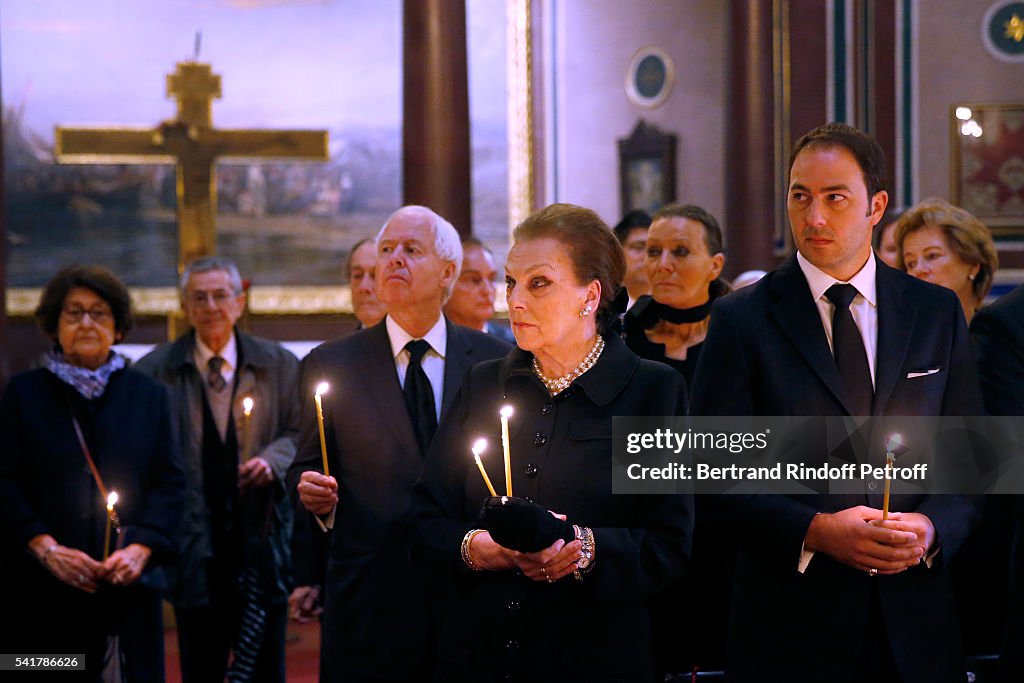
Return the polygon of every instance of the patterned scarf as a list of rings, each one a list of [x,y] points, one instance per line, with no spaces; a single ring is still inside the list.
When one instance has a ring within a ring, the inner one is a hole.
[[[106,363],[95,370],[91,370],[68,363],[60,350],[54,349],[46,354],[45,367],[61,380],[72,387],[87,399],[95,399],[103,394],[111,376],[115,372],[126,367],[126,359],[115,352],[111,353]]]

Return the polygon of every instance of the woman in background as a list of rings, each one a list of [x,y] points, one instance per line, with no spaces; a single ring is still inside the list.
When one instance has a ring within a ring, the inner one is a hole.
[[[960,300],[968,325],[991,288],[998,265],[998,258],[991,234],[987,227],[967,211],[935,197],[924,200],[904,213],[897,222],[895,236],[899,254],[898,267],[915,277],[946,287],[954,291]]]
[[[645,267],[651,290],[650,296],[642,296],[624,317],[625,344],[640,357],[665,363],[678,371],[689,384],[692,380],[702,344],[706,335],[712,302],[731,289],[720,277],[724,264],[721,229],[713,216],[700,206],[675,204],[663,208],[654,215],[648,234]]]

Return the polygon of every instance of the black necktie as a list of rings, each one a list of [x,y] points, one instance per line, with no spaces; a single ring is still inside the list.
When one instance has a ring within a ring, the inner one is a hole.
[[[410,356],[403,389],[406,404],[421,453],[424,457],[437,429],[434,395],[431,384],[421,365],[423,357],[431,347],[427,341],[421,339],[408,342],[405,347]]]
[[[213,356],[208,362],[207,384],[216,392],[220,392],[226,387],[226,381],[220,371],[226,361],[221,356]]]
[[[846,404],[854,416],[870,416],[873,398],[873,388],[866,350],[859,330],[848,307],[858,292],[851,284],[834,284],[824,294],[834,305],[832,324],[833,348],[835,360],[841,377],[846,396]]]

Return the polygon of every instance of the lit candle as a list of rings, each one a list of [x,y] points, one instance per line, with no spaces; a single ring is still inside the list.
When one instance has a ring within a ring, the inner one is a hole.
[[[886,463],[883,502],[883,521],[887,520],[889,512],[890,488],[891,480],[890,473],[895,461],[895,455],[894,451],[901,445],[902,441],[901,435],[897,433],[890,436],[886,442]]]
[[[114,516],[114,507],[118,501],[119,496],[115,491],[111,491],[107,497],[106,510],[107,508],[107,514],[103,555],[103,560],[106,561],[110,554],[111,529]]]
[[[506,494],[509,498],[513,496],[512,485],[512,474],[510,457],[509,418],[514,412],[512,406],[506,405],[500,409],[501,429],[501,434],[503,451]]]
[[[329,386],[327,382],[322,382],[317,385],[314,397],[316,406],[320,441],[323,465],[323,471],[325,476],[329,476],[329,470],[326,446],[322,405],[322,395],[328,392]]]
[[[481,438],[476,441],[472,447],[474,458],[476,464],[491,496],[498,496],[488,476],[480,458],[480,454],[486,449],[487,444],[486,440]]]
[[[254,402],[252,398],[248,396],[243,399],[243,414],[244,418],[243,431],[244,444],[243,455],[243,462],[247,462],[251,457],[252,451],[251,415],[253,410]]]

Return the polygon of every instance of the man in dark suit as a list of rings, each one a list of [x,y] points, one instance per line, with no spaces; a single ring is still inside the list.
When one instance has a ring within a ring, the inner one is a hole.
[[[986,411],[993,416],[1024,416],[1024,285],[1003,296],[995,303],[980,310],[971,323],[971,334],[974,342]],[[1010,596],[999,666],[1000,680],[1008,682],[1024,680],[1024,500],[1018,496],[1012,502],[1015,523],[1014,536],[1010,557]]]
[[[427,598],[422,582],[410,563],[407,543],[409,498],[437,423],[451,404],[464,376],[474,363],[506,355],[510,345],[488,335],[451,324],[440,311],[458,276],[462,256],[458,233],[447,221],[425,207],[408,206],[394,212],[378,236],[377,293],[389,312],[383,323],[318,347],[303,362],[304,411],[302,433],[291,479],[303,504],[327,526],[332,526],[321,652],[321,681],[420,681],[431,679]],[[323,380],[330,384],[330,392],[324,396],[324,421],[331,476],[323,475],[316,415],[312,399],[313,387]]]
[[[890,269],[871,255],[871,231],[886,209],[887,195],[882,184],[883,153],[875,141],[849,126],[828,123],[798,140],[791,156],[787,206],[797,254],[758,283],[717,301],[694,381],[691,410],[696,415],[921,415],[980,414],[980,397],[963,316],[954,293]],[[773,680],[802,681],[962,681],[964,676],[948,566],[978,513],[970,501],[954,496],[893,496],[891,520],[880,524],[882,491],[870,481],[862,494],[789,497],[765,495],[717,501],[717,511],[730,519],[737,538],[738,549],[726,671],[731,681]]]

